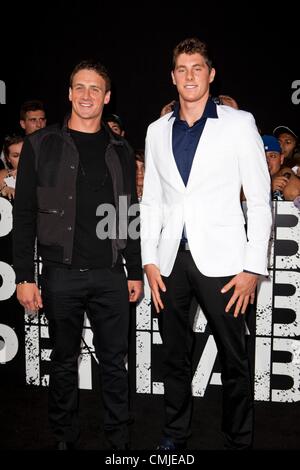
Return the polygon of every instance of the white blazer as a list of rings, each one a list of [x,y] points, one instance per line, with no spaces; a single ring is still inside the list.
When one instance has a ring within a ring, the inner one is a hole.
[[[175,161],[172,149],[172,131],[174,119],[169,113],[151,124],[147,131],[145,155],[145,174],[143,194],[141,205],[141,240],[143,265],[154,264],[158,266],[162,275],[169,276],[172,270],[185,224],[191,254],[197,267],[204,275],[213,277],[235,275],[245,269],[260,274],[267,275],[267,252],[272,222],[270,200],[270,179],[262,140],[257,130],[252,114],[225,106],[217,106],[218,119],[208,119],[196,150],[187,186],[183,182]],[[247,235],[244,228],[245,221],[240,202],[240,191],[242,186],[246,197],[248,210]]]

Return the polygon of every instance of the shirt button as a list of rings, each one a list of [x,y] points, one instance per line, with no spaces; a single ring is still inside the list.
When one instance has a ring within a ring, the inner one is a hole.
[[[73,198],[72,194],[71,196],[70,194],[68,197],[69,200],[72,200]]]
[[[73,170],[76,168],[74,167],[76,166],[72,165],[69,167]]]
[[[65,258],[65,261],[68,262],[69,260],[69,258]]]
[[[68,229],[66,230],[71,231],[72,230],[72,226],[70,226],[66,228]]]

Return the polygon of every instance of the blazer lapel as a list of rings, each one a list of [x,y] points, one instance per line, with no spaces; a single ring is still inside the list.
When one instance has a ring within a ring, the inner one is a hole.
[[[168,130],[168,145],[167,147],[168,149],[166,153],[167,157],[166,159],[167,163],[167,167],[168,169],[166,175],[168,179],[172,181],[178,190],[182,191],[182,192],[186,190],[186,187],[179,172],[175,159],[173,152],[172,138],[173,128],[173,123],[175,118],[171,118],[168,122],[169,125]]]
[[[190,190],[196,184],[198,185],[201,180],[201,177],[204,177],[203,171],[209,162],[209,158],[212,156],[214,147],[217,143],[218,136],[220,123],[220,118],[216,119],[208,118],[203,131],[196,150],[192,166],[187,185],[187,190]]]

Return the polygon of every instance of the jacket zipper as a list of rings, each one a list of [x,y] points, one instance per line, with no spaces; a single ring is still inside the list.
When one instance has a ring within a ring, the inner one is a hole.
[[[52,214],[56,214],[62,216],[64,215],[64,210],[52,209],[39,209],[38,211],[39,213]]]

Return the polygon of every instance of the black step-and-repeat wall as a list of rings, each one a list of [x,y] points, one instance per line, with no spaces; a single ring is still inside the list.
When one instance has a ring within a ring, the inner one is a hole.
[[[258,289],[256,311],[249,312],[248,325],[249,343],[251,347],[256,401],[279,402],[296,402],[300,399],[300,213],[292,202],[273,202],[274,225],[269,252],[270,277],[262,279]],[[30,386],[47,386],[49,378],[50,347],[48,333],[47,322],[43,313],[33,319],[28,317],[15,299],[15,275],[12,265],[11,242],[12,220],[12,204],[4,198],[0,198],[0,305],[1,309],[0,324],[0,380],[8,383],[21,384],[26,383]],[[130,374],[135,374],[136,394],[163,394],[163,386],[160,369],[161,338],[158,330],[157,319],[152,315],[149,289],[146,285],[145,295],[137,307],[136,311],[135,334],[130,336],[137,341],[131,348],[135,355],[135,360],[131,360]],[[209,387],[221,385],[216,345],[207,325],[206,318],[198,305],[194,303],[192,309],[196,313],[193,326],[195,333],[193,395],[205,400]],[[82,338],[82,350],[79,362],[79,386],[83,389],[93,389],[95,356],[90,325],[86,320]]]

